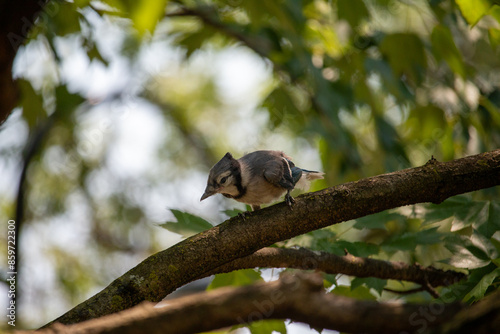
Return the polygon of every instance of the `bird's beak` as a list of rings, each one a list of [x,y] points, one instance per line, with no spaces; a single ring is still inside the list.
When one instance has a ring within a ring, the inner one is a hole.
[[[216,190],[212,187],[211,186],[207,186],[204,193],[200,199],[200,201],[202,201],[207,198],[215,194],[216,192]]]

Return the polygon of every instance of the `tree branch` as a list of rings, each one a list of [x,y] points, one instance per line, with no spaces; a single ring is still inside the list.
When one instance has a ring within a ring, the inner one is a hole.
[[[437,309],[430,304],[426,305],[409,304],[388,302],[363,301],[324,292],[322,276],[315,274],[299,274],[297,275],[285,275],[277,281],[256,284],[239,288],[229,287],[170,300],[165,307],[157,308],[151,303],[144,303],[131,309],[105,317],[69,326],[55,325],[40,334],[57,333],[105,333],[110,334],[117,333],[197,333],[265,319],[289,319],[300,322],[304,322],[315,328],[323,328],[352,333],[390,333],[415,332],[421,328],[421,322],[410,320],[424,318],[419,316],[424,313],[427,317],[426,328],[435,328],[453,318],[456,313],[464,308],[460,303],[441,305]]]
[[[432,160],[423,166],[367,178],[299,196],[292,211],[283,203],[253,212],[245,217],[235,217],[221,224],[187,239],[165,250],[151,256],[111,283],[108,287],[55,320],[65,324],[74,323],[102,316],[129,308],[145,300],[157,302],[179,287],[199,277],[203,274],[233,260],[249,255],[262,248],[316,229],[397,207],[424,202],[440,203],[446,198],[459,194],[495,186],[500,184],[500,150],[494,151],[443,163]]]
[[[410,265],[400,262],[392,262],[367,258],[358,257],[348,254],[344,256],[340,256],[325,252],[316,252],[303,248],[297,249],[275,248],[269,248],[265,247],[248,256],[237,259],[203,274],[200,278],[219,273],[225,273],[240,269],[244,269],[260,267],[287,268],[292,268],[310,270],[318,270],[330,274],[344,274],[359,277],[374,277],[382,279],[388,279],[401,280],[413,282],[426,286],[428,284],[432,287],[443,286],[447,286],[457,282],[465,278],[465,274],[454,271],[445,271],[431,267],[424,268],[418,264]]]
[[[244,28],[237,25],[229,25],[224,23],[217,19],[218,14],[216,9],[211,6],[203,6],[199,6],[190,8],[185,7],[181,7],[174,11],[166,14],[166,17],[177,17],[190,16],[198,18],[205,24],[231,37],[245,45],[262,57],[267,57],[273,48],[269,40],[256,34],[248,34],[248,32],[244,32]]]

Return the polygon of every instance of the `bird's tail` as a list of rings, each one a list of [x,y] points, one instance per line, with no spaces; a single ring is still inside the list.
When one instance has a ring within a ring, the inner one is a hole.
[[[325,173],[316,171],[312,171],[303,169],[301,169],[302,173],[302,175],[295,185],[295,189],[296,188],[307,191],[309,189],[311,181],[318,179],[323,179]]]

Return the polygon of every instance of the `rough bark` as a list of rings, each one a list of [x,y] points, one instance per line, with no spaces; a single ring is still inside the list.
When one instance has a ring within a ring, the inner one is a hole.
[[[367,178],[299,196],[292,211],[282,203],[251,213],[245,217],[236,217],[151,256],[114,281],[102,291],[55,320],[65,324],[75,323],[127,309],[145,300],[157,302],[179,287],[199,277],[204,273],[236,259],[249,255],[262,248],[304,233],[338,223],[397,207],[418,203],[428,202],[439,203],[450,196],[495,186],[500,184],[500,149],[490,152],[442,163],[433,159],[423,166]]]
[[[425,329],[435,328],[453,318],[464,306],[458,303],[442,304],[435,308],[429,304],[406,304],[399,302],[381,302],[357,300],[324,292],[322,276],[316,274],[310,275],[299,274],[295,276],[285,275],[277,281],[256,284],[239,288],[229,287],[179,298],[169,301],[166,307],[155,308],[153,303],[144,303],[129,310],[97,319],[70,326],[56,325],[39,333],[59,333],[83,334],[88,333],[105,333],[109,334],[120,333],[197,333],[265,319],[287,319],[307,323],[315,328],[323,328],[352,333],[390,333],[415,332],[422,329],[424,325],[417,319],[426,319]],[[426,317],[421,316],[424,312]]]

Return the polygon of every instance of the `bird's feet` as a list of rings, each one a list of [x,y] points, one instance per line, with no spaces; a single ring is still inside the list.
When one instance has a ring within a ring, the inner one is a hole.
[[[240,219],[246,220],[246,218],[250,216],[251,212],[249,211],[243,211],[245,212],[241,212],[237,214],[237,217],[242,218]]]
[[[285,201],[287,205],[288,205],[291,210],[293,210],[293,206],[295,203],[295,201],[293,197],[288,193],[285,196]]]
[[[252,212],[256,211],[260,209],[260,205],[251,205],[252,211],[246,211],[238,213],[238,215],[236,215],[244,220],[252,214]]]

